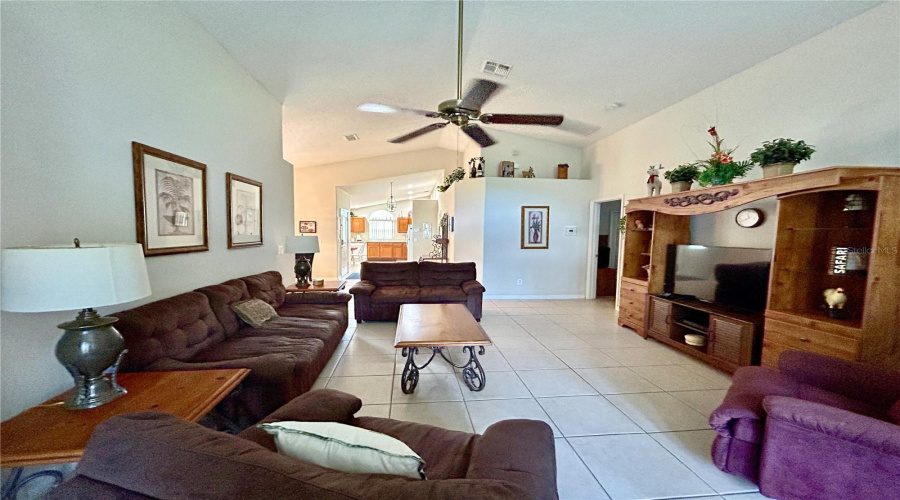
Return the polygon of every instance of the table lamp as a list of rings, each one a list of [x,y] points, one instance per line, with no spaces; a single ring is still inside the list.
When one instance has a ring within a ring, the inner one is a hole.
[[[287,252],[295,254],[295,275],[297,279],[297,286],[309,286],[309,276],[311,273],[312,259],[312,255],[319,252],[319,241],[318,236],[301,236],[303,235],[287,239],[286,248]]]
[[[57,344],[55,351],[56,357],[74,379],[75,391],[63,404],[70,409],[88,409],[103,405],[125,394],[126,390],[117,384],[116,377],[119,363],[124,353],[124,340],[118,331],[111,326],[118,319],[114,317],[102,317],[92,308],[129,302],[149,296],[151,292],[142,248],[140,244],[104,245],[81,245],[76,238],[74,246],[34,247],[2,249],[0,309],[12,312],[43,312],[81,310],[76,319],[57,326],[65,332]]]

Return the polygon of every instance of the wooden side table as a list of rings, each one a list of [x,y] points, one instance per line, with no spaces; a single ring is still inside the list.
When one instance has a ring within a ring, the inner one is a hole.
[[[119,383],[128,390],[128,394],[100,407],[86,410],[70,410],[63,407],[62,403],[72,390],[67,391],[0,424],[0,468],[16,467],[3,487],[3,500],[14,498],[19,488],[35,476],[20,479],[22,467],[29,466],[78,462],[95,427],[110,417],[125,413],[144,411],[160,411],[196,422],[236,388],[251,371],[247,369],[225,369],[219,370],[121,373],[118,377]],[[36,474],[54,478],[58,485],[63,475],[57,471],[47,470]]]
[[[343,290],[346,285],[346,281],[324,281],[323,286],[315,286],[311,284],[307,287],[298,287],[297,284],[286,287],[286,292],[289,293],[321,292],[337,292]]]

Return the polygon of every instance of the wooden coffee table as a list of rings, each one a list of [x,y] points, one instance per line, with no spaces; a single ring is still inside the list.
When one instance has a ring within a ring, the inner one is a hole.
[[[0,424],[0,468],[15,468],[3,486],[4,498],[15,498],[16,490],[36,477],[48,477],[58,484],[62,479],[62,474],[55,470],[45,470],[20,480],[21,468],[26,466],[69,463],[80,459],[95,427],[110,417],[124,413],[144,411],[160,411],[196,422],[236,388],[251,371],[247,369],[224,369],[219,370],[119,373],[118,381],[129,393],[100,407],[83,410],[64,409],[62,403],[72,390],[67,391]]]
[[[492,345],[491,340],[464,304],[401,304],[395,339],[395,347],[402,349],[401,355],[407,358],[401,379],[401,388],[405,394],[413,393],[419,379],[419,371],[425,368],[438,355],[453,366],[462,370],[464,381],[471,391],[482,391],[486,382],[485,373],[477,356],[485,354],[484,346]],[[446,347],[462,347],[464,353],[468,353],[469,358],[464,365],[457,365],[443,352]],[[432,349],[432,355],[422,366],[416,365],[414,357],[420,347]]]
[[[324,281],[323,285],[319,286],[310,285],[305,287],[298,287],[296,284],[286,287],[286,293],[300,293],[321,291],[328,292],[337,292],[343,290],[346,285],[346,281]]]

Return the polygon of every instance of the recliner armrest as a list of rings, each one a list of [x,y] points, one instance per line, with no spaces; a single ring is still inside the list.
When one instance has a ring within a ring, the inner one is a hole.
[[[900,398],[900,371],[878,366],[845,360],[804,351],[786,351],[779,359],[779,371],[799,382],[811,385],[827,391],[836,393],[849,398],[861,401],[886,410]]]
[[[484,286],[479,282],[475,280],[470,280],[462,283],[461,287],[464,293],[468,295],[475,293],[484,293],[486,290]]]
[[[329,389],[321,389],[308,392],[295,398],[276,410],[258,423],[267,423],[283,421],[329,422],[348,424],[362,405],[361,399],[346,393]],[[273,437],[255,424],[241,432],[238,436],[275,450]]]
[[[732,386],[728,391],[722,404],[713,411],[709,418],[710,425],[721,435],[727,437],[734,437],[733,420],[765,420],[765,412],[762,406],[762,400],[768,395],[796,396],[798,383],[794,380],[773,370],[757,366],[741,367],[734,373]]]
[[[529,490],[536,492],[535,498],[557,499],[555,448],[553,433],[549,425],[541,421],[516,419],[497,422],[488,427],[473,448],[466,479],[490,479],[504,481],[524,486]]]
[[[330,305],[346,304],[350,301],[352,297],[349,293],[339,292],[335,293],[331,292],[317,291],[319,292],[290,293],[286,294],[284,304],[290,305],[295,304]]]
[[[763,399],[763,407],[767,414],[768,419],[777,419],[804,430],[829,436],[871,448],[881,452],[900,456],[900,425],[898,425],[838,408],[795,398],[779,396],[770,396]]]
[[[355,295],[369,296],[375,291],[376,287],[374,282],[364,280],[357,283],[352,287],[350,288],[349,293]]]

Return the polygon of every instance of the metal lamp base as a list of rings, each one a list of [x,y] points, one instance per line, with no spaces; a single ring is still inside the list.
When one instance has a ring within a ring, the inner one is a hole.
[[[63,403],[67,409],[89,409],[111,402],[128,392],[117,383],[118,368],[124,353],[124,340],[117,330],[111,326],[119,318],[111,317],[100,317],[94,309],[83,309],[76,320],[57,325],[66,331],[56,345],[56,357],[73,377],[76,391]]]

